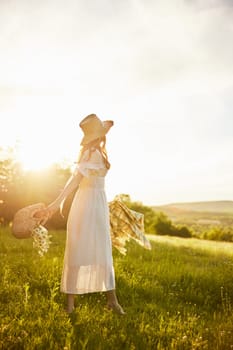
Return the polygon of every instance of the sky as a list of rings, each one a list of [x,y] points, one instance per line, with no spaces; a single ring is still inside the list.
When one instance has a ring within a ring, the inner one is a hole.
[[[115,1],[111,0],[0,0],[0,115],[1,131],[0,146],[17,145],[18,155],[26,168],[39,168],[54,162],[66,161],[68,165],[76,161],[82,136],[79,126],[80,120],[90,113],[96,113],[102,120],[111,119],[116,123],[107,136],[107,146],[111,167],[106,182],[107,195],[110,200],[118,193],[128,193],[132,200],[140,201],[147,205],[157,205],[178,202],[221,200],[233,200],[233,2],[229,0],[121,0]]]

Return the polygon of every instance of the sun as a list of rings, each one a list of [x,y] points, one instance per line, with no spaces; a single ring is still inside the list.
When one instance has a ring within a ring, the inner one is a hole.
[[[36,156],[32,153],[24,153],[18,160],[22,166],[23,170],[28,171],[38,171],[43,170],[47,168],[53,164],[52,160],[47,158],[47,159],[35,157]]]
[[[77,152],[70,152],[72,156],[68,156],[64,151],[68,152],[67,150],[62,143],[66,141],[63,138],[62,142],[58,139],[56,143],[54,139],[52,139],[45,134],[41,137],[34,135],[34,138],[28,135],[23,137],[20,141],[17,147],[16,156],[17,161],[21,164],[23,171],[42,171],[47,169],[56,164],[64,168],[70,168],[73,166],[74,162],[77,157]]]
[[[48,143],[43,142],[43,143],[36,142],[32,140],[23,140],[25,141],[21,143],[17,153],[17,159],[25,171],[37,171],[44,170],[48,168],[53,164],[57,161],[56,160]]]

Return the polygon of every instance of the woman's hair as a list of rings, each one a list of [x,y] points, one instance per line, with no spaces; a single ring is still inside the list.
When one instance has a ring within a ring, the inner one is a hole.
[[[104,163],[107,169],[111,168],[110,167],[110,163],[109,163],[106,149],[105,144],[106,146],[106,136],[103,136],[103,137],[96,139],[85,145],[81,148],[78,158],[78,163],[79,163],[85,151],[87,150],[89,151],[88,160],[90,159],[92,152],[93,152],[97,149],[99,150],[103,157]]]

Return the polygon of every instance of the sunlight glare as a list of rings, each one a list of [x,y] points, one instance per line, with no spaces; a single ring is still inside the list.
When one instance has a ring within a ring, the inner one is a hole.
[[[43,149],[39,150],[38,147],[33,146],[35,147],[22,147],[18,155],[18,159],[22,166],[22,168],[26,171],[38,171],[43,170],[49,167],[53,164],[54,160],[52,156],[48,153],[43,150]]]

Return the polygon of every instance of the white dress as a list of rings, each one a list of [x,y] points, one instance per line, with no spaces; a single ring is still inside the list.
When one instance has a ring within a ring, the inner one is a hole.
[[[104,185],[107,172],[101,153],[96,148],[92,153],[89,160],[89,150],[85,152],[74,173],[80,172],[83,176],[81,182],[73,200],[69,214],[67,224],[67,235],[63,270],[61,284],[61,291],[70,294],[81,294],[111,290],[115,289],[115,279],[112,255],[112,246],[110,233],[109,210],[108,203],[106,197]]]

